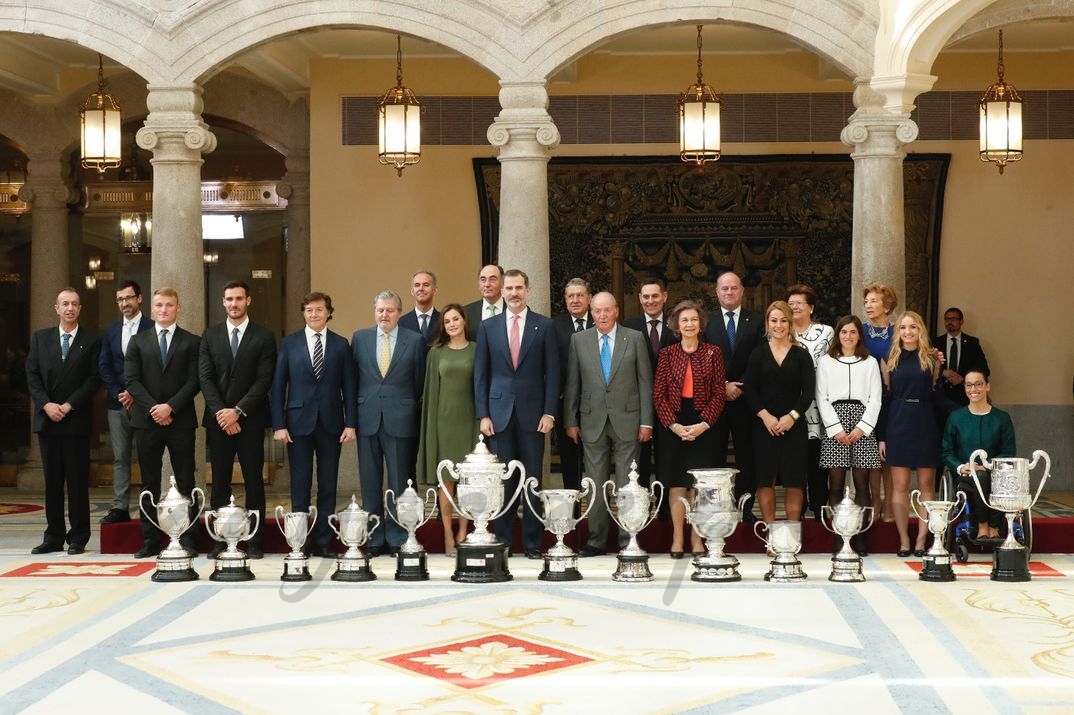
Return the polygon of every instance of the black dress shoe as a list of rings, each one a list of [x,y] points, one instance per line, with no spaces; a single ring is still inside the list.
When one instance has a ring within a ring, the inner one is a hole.
[[[321,557],[325,556],[325,552],[323,547],[317,544],[311,544],[306,547],[305,552],[308,557]]]
[[[906,558],[910,556],[912,552],[908,549],[901,549],[896,552],[897,557]]]
[[[248,559],[254,559],[256,560],[264,558],[264,554],[263,550],[260,546],[248,544],[246,548],[246,554]]]
[[[588,544],[579,551],[578,556],[584,558],[605,555],[606,551],[597,547]]]
[[[535,548],[530,549],[526,549],[525,554],[526,558],[534,560],[538,560],[543,558],[542,554],[540,550]]]
[[[208,558],[215,559],[222,553],[226,550],[226,544],[217,543],[207,554]]]
[[[63,551],[63,544],[51,544],[47,542],[43,542],[43,543],[31,549],[31,554],[43,554]]]
[[[923,549],[915,549],[913,552],[914,556],[919,558],[924,556],[925,554],[925,550]]]
[[[116,508],[112,508],[100,521],[101,524],[106,524],[121,523],[130,521],[131,519],[129,511],[123,510]]]
[[[154,557],[160,552],[160,545],[149,542],[145,542],[142,546],[134,555],[134,558],[139,559]]]
[[[684,558],[684,551],[670,551],[669,554],[670,558],[678,560]]]
[[[68,547],[67,552],[70,555],[78,555],[84,553],[86,549],[84,545],[73,544]]]

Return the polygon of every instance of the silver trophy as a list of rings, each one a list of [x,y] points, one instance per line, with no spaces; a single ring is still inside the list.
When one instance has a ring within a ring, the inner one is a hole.
[[[613,480],[607,480],[602,491],[604,500],[610,516],[622,532],[629,534],[629,543],[617,555],[617,567],[612,576],[613,581],[626,582],[649,582],[654,578],[648,565],[649,555],[640,546],[637,540],[638,533],[645,528],[655,519],[664,495],[663,485],[658,481],[652,482],[650,489],[646,489],[638,483],[637,462],[632,462],[627,484],[618,490]],[[608,499],[609,487],[616,509],[612,509]]]
[[[488,530],[488,522],[504,514],[513,504],[523,487],[526,476],[524,464],[515,459],[505,466],[486,447],[483,435],[479,435],[478,441],[473,451],[458,464],[446,459],[437,464],[437,477],[442,490],[456,511],[474,523],[474,529],[463,541],[456,544],[456,569],[451,579],[458,582],[485,583],[509,581],[512,577],[507,567],[508,547]],[[510,477],[512,470],[518,470],[519,482],[515,492],[506,499],[504,484]],[[457,482],[455,499],[444,486],[444,471]]]
[[[385,491],[385,505],[390,498],[395,505],[395,515],[390,508],[386,510],[389,517],[407,531],[407,539],[401,547],[397,556],[397,567],[395,579],[399,581],[418,581],[430,579],[426,563],[426,552],[416,537],[416,531],[433,516],[436,502],[436,490],[430,487],[426,493],[426,502],[422,501],[413,487],[413,481],[408,479],[406,488],[397,498],[391,488]]]
[[[802,523],[798,521],[775,521],[768,523],[760,521],[754,525],[754,532],[776,556],[770,563],[771,568],[764,576],[764,580],[779,583],[789,583],[802,581],[807,578],[797,557],[802,545]],[[767,539],[761,536],[759,529],[765,529],[768,535]]]
[[[157,569],[152,576],[152,581],[163,582],[172,582],[198,580],[199,576],[193,568],[193,559],[179,543],[180,536],[197,522],[205,505],[205,494],[199,487],[193,487],[190,500],[182,496],[177,489],[176,479],[172,475],[167,495],[158,503],[154,504],[152,494],[149,490],[142,491],[139,498],[139,506],[147,520],[170,537],[170,544],[157,556]],[[157,513],[157,520],[154,521],[144,502],[147,495],[151,505]],[[200,497],[198,509],[192,520],[190,516],[190,509],[195,501],[194,497]]]
[[[945,482],[944,487],[944,499],[920,501],[921,491],[916,489],[910,493],[910,505],[918,519],[925,523],[933,538],[932,545],[923,558],[923,565],[919,576],[920,580],[940,582],[953,581],[956,577],[951,565],[951,555],[946,548],[946,534],[949,524],[957,520],[966,504],[966,496],[964,492],[957,492],[955,501],[947,500],[947,486]]]
[[[216,510],[207,510],[204,514],[206,529],[214,540],[226,543],[227,548],[216,557],[214,572],[209,576],[212,581],[246,581],[253,580],[254,576],[247,563],[246,554],[237,548],[238,542],[248,540],[257,530],[260,524],[260,517],[257,511],[249,511],[236,505],[232,494],[229,504]],[[253,516],[252,527],[250,520]]]
[[[301,550],[315,525],[317,511],[316,506],[311,505],[308,512],[285,512],[284,507],[279,505],[275,509],[278,526],[283,534],[286,542],[291,548],[291,552],[284,557],[284,570],[281,580],[286,581],[307,581],[312,579],[308,566],[309,557]]]
[[[350,504],[338,513],[329,515],[327,519],[328,524],[347,548],[346,552],[337,558],[337,569],[330,578],[335,581],[360,582],[376,580],[376,576],[371,570],[368,556],[360,549],[380,524],[379,516],[372,515],[360,508],[353,494]],[[371,520],[375,522],[373,528],[368,528]]]
[[[828,530],[841,537],[842,545],[839,551],[832,556],[832,569],[828,580],[835,582],[862,582],[866,580],[862,572],[862,558],[851,547],[851,539],[869,529],[874,522],[875,512],[871,506],[865,507],[858,506],[850,496],[850,486],[844,489],[844,498],[834,507],[826,504],[821,507],[821,523]],[[868,523],[864,522],[868,511]]]
[[[539,492],[535,490],[539,483],[538,479],[532,477],[526,480],[526,488],[524,496],[531,509],[547,530],[556,535],[556,543],[544,553],[544,567],[538,576],[538,580],[553,581],[575,581],[583,579],[577,567],[578,559],[577,553],[563,542],[565,535],[573,531],[579,522],[586,517],[595,503],[596,486],[592,478],[586,477],[581,480],[582,490],[564,489],[547,489]],[[579,518],[574,517],[575,507],[588,492],[588,506]],[[543,518],[540,510],[533,509],[530,493],[539,498],[543,506]]]
[[[1014,518],[1023,512],[1029,513],[1039,497],[1045,483],[1050,476],[1050,456],[1042,450],[1034,450],[1031,461],[1023,458],[997,458],[989,461],[986,451],[978,449],[970,455],[969,463],[971,474],[982,500],[987,501],[990,507],[1004,513],[1007,523],[1007,534],[1005,539],[993,552],[993,567],[990,578],[996,581],[1015,582],[1030,581],[1030,575],[1028,565],[1030,549],[1016,540],[1014,536]],[[1042,478],[1035,495],[1030,492],[1030,472],[1043,457],[1045,466]],[[990,495],[986,500],[976,470],[976,463],[991,471],[991,484]]]
[[[736,557],[724,552],[726,540],[733,532],[742,519],[742,510],[750,494],[742,494],[736,503],[734,495],[734,479],[739,470],[728,468],[707,468],[687,470],[695,479],[693,504],[679,496],[686,509],[686,520],[700,537],[705,540],[706,553],[695,557],[693,563],[695,570],[691,576],[692,580],[702,582],[732,582],[742,580],[738,568],[740,563]]]

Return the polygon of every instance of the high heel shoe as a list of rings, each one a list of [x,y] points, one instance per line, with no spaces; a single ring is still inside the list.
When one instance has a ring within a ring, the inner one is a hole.
[[[684,551],[669,551],[670,558],[678,560],[684,558]]]

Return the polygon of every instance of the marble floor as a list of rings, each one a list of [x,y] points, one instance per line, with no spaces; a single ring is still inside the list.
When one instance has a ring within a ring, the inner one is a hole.
[[[154,563],[101,554],[29,556],[44,523],[41,510],[18,511],[0,506],[0,713],[106,712],[120,707],[155,713],[298,713],[317,705],[357,713],[570,713],[602,709],[617,713],[726,712],[1011,713],[1070,713],[1074,707],[1074,560],[1070,554],[1034,554],[1031,583],[991,583],[983,556],[957,567],[957,582],[921,583],[913,561],[881,554],[865,559],[866,583],[840,584],[826,581],[831,562],[823,555],[803,555],[806,583],[766,584],[767,558],[743,555],[741,583],[703,584],[690,581],[690,562],[653,554],[654,582],[643,584],[613,583],[613,556],[581,560],[584,581],[555,584],[537,580],[542,563],[515,556],[509,561],[514,580],[493,586],[451,583],[454,561],[438,554],[429,556],[430,581],[417,583],[394,582],[394,558],[373,559],[377,582],[342,584],[329,580],[334,561],[312,559],[313,581],[298,585],[281,583],[282,556],[272,554],[253,564],[256,580],[238,585],[208,581],[213,565],[203,554],[195,561],[201,580],[176,584],[153,583]]]

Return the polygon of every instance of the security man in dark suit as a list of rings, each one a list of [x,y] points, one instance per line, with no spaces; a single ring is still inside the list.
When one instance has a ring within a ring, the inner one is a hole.
[[[571,335],[594,326],[590,310],[591,292],[587,282],[579,277],[570,279],[566,284],[564,291],[564,300],[568,313],[554,316],[552,320],[556,335],[561,379],[566,375]],[[553,433],[560,460],[564,489],[580,489],[581,480],[583,451],[580,444],[567,437],[564,426],[566,421],[563,414],[564,400],[561,393],[555,428]],[[576,414],[570,423],[577,423],[578,418]]]
[[[965,406],[970,403],[963,387],[964,375],[971,370],[978,370],[987,375],[989,371],[988,363],[978,338],[962,332],[964,317],[962,310],[957,307],[950,307],[945,311],[943,319],[946,332],[934,338],[933,346],[944,353],[945,359],[941,375],[944,392],[952,401],[961,406]]]
[[[265,526],[265,494],[263,478],[264,456],[264,432],[271,422],[268,393],[272,383],[276,359],[276,343],[274,333],[268,328],[250,321],[247,310],[252,302],[247,283],[232,280],[224,286],[223,305],[227,315],[226,320],[207,329],[202,337],[199,360],[199,381],[206,401],[202,423],[205,428],[213,479],[210,501],[213,510],[228,505],[232,492],[232,467],[237,455],[245,487],[245,508],[259,513],[258,529],[245,544],[247,555],[253,559],[263,558],[262,544]],[[226,546],[219,541],[209,555],[215,558]]]
[[[84,553],[90,534],[88,480],[93,397],[100,385],[98,370],[100,343],[98,336],[78,324],[81,307],[80,296],[76,290],[68,287],[59,292],[54,307],[59,318],[59,326],[43,329],[33,334],[26,364],[27,385],[34,404],[33,430],[38,436],[45,481],[45,507],[47,524],[42,543],[30,551],[33,555],[61,551],[66,541],[70,555]],[[65,528],[64,505],[65,486],[67,494],[70,529]]]
[[[200,338],[176,325],[180,307],[179,296],[173,288],[159,288],[153,293],[151,307],[154,323],[153,329],[140,332],[130,340],[125,361],[125,374],[128,392],[134,397],[135,406],[132,415],[136,446],[144,485],[158,504],[160,496],[164,450],[168,451],[178,491],[188,499],[195,484],[195,435],[198,424],[194,400],[199,391],[198,363]],[[143,516],[141,521],[143,545],[134,558],[146,558],[160,553],[161,531]],[[179,538],[181,544],[191,556],[197,553],[192,529]]]

